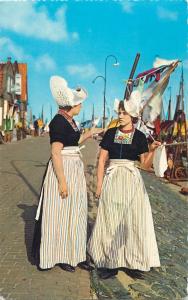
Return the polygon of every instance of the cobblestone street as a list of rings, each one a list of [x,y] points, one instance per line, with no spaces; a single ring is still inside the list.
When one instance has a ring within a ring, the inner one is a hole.
[[[0,239],[1,248],[0,257],[0,295],[7,299],[17,300],[18,299],[30,300],[37,299],[64,299],[68,300],[81,299],[91,299],[90,288],[90,275],[85,271],[79,269],[73,274],[64,271],[57,267],[47,272],[39,272],[32,263],[30,252],[34,226],[34,219],[37,206],[41,182],[49,156],[50,150],[48,139],[42,137],[37,139],[32,138],[16,143],[9,144],[1,146],[0,150],[1,164],[1,182],[0,223],[1,232]]]
[[[186,299],[187,290],[187,267],[186,262],[188,258],[187,235],[187,204],[185,196],[180,194],[177,187],[158,179],[151,173],[142,172],[148,193],[150,197],[161,261],[161,268],[153,270],[145,274],[143,280],[134,280],[121,270],[115,279],[99,280],[94,269],[91,275],[87,272],[78,268],[74,274],[63,271],[58,267],[46,272],[39,272],[33,264],[30,253],[34,226],[34,220],[41,183],[50,152],[48,137],[38,137],[0,146],[0,193],[1,197],[0,206],[0,299],[25,300],[59,300],[83,300],[96,299],[96,295],[101,299],[160,299]],[[97,143],[92,140],[86,143],[86,148],[82,150],[86,173],[89,201],[89,233],[96,214],[97,209],[93,194],[95,187],[95,169],[97,150]]]

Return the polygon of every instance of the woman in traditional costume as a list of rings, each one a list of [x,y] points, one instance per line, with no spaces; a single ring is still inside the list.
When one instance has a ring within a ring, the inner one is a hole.
[[[94,263],[99,271],[99,276],[104,279],[108,278],[117,274],[119,268],[125,268],[130,270],[149,271],[151,267],[159,267],[160,263],[158,249],[155,235],[151,208],[147,192],[142,178],[137,166],[136,161],[140,160],[141,166],[146,169],[151,167],[154,151],[161,143],[156,141],[152,143],[149,151],[147,140],[144,133],[134,128],[133,119],[139,116],[139,101],[140,93],[134,90],[129,101],[115,101],[115,105],[119,118],[119,127],[111,128],[107,130],[100,144],[101,148],[98,165],[97,178],[97,186],[96,197],[100,199],[96,221],[88,244],[88,251]],[[105,173],[105,165],[108,160],[109,164]]]
[[[87,213],[87,197],[86,182],[84,174],[84,166],[80,156],[80,149],[78,145],[89,137],[98,131],[94,129],[80,137],[80,132],[73,117],[79,114],[82,103],[87,98],[87,93],[84,89],[80,88],[74,90],[69,88],[67,82],[62,78],[58,76],[52,76],[50,80],[50,86],[52,94],[59,106],[59,110],[49,125],[49,129],[51,148],[51,157],[48,163],[43,181],[38,209],[36,216],[36,223],[32,251],[37,263],[39,270],[46,270],[50,269],[56,265],[58,265],[63,269],[70,272],[74,272],[77,265],[88,270],[90,269],[86,262]]]

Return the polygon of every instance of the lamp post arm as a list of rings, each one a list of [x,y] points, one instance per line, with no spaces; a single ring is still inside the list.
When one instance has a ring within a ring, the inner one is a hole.
[[[117,65],[118,61],[115,55],[111,54],[109,55],[105,58],[105,77],[104,75],[105,79],[105,93],[106,91],[106,82],[107,68],[107,62],[110,57],[115,59],[115,62]]]
[[[97,76],[93,79],[92,83],[96,83],[95,82],[98,78],[102,78],[104,81],[105,83],[106,80],[104,76],[100,75],[98,76]]]
[[[103,100],[103,128],[105,128],[106,111],[106,90],[107,76],[106,78],[107,74],[107,62],[110,57],[114,59],[116,64],[118,64],[118,61],[115,55],[111,54],[109,55],[105,58],[105,63],[104,76],[100,75],[94,78],[94,81],[93,79],[92,83],[96,83],[95,82],[98,78],[102,78],[104,81]]]
[[[104,75],[105,79],[104,84],[104,95],[103,110],[103,128],[105,128],[106,110],[106,85],[107,79],[106,81],[107,73],[107,62],[110,57],[114,59],[116,64],[118,63],[118,61],[115,55],[111,54],[109,55],[105,58],[105,70]]]

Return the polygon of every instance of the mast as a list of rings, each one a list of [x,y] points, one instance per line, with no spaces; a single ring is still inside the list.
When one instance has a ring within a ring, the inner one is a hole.
[[[44,119],[44,109],[42,104],[41,118],[42,122]]]
[[[52,105],[50,105],[50,120],[52,120]]]
[[[92,119],[92,123],[93,123],[95,118],[94,109],[94,103],[93,105],[92,116],[91,121]]]
[[[183,70],[183,66],[182,64],[182,68],[181,81],[181,99],[182,111],[184,111],[184,81]]]
[[[180,81],[179,90],[179,94],[177,96],[176,106],[174,116],[174,120],[176,120],[177,119],[178,111],[184,111],[184,81],[183,72],[183,68],[182,66],[182,71]]]
[[[85,120],[85,112],[83,111],[82,124]]]
[[[160,117],[160,121],[164,121],[165,119],[165,115],[163,101],[161,104],[161,110]]]
[[[169,100],[168,111],[167,120],[171,120],[171,87],[169,87],[170,91],[170,96]]]

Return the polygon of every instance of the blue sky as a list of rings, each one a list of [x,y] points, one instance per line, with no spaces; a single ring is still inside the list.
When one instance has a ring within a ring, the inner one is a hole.
[[[166,59],[179,59],[184,61],[185,87],[185,101],[188,97],[187,82],[188,78],[187,37],[187,26],[186,22],[187,14],[187,3],[183,1],[115,1],[111,0],[107,1],[72,1],[26,1],[12,2],[0,1],[1,16],[0,21],[0,61],[5,61],[8,56],[19,61],[28,63],[29,106],[37,117],[43,104],[45,115],[49,120],[50,105],[53,105],[53,115],[58,110],[51,95],[49,87],[49,79],[51,75],[59,75],[65,77],[71,88],[79,84],[87,89],[89,96],[83,107],[87,119],[91,117],[93,102],[95,106],[95,114],[101,117],[103,106],[103,89],[104,83],[100,78],[92,85],[92,80],[98,75],[104,75],[104,65],[105,57],[110,54],[115,55],[120,63],[119,67],[114,67],[112,58],[107,61],[107,91],[106,96],[108,105],[112,107],[114,97],[123,98],[125,86],[123,80],[128,78],[136,53],[140,51],[141,55],[136,74],[151,68],[156,55]],[[174,105],[178,91],[181,68],[180,67],[172,74],[170,82]],[[166,111],[169,94],[167,90],[164,97],[164,106]],[[188,105],[185,110],[188,114]],[[82,111],[79,119],[82,119]]]

